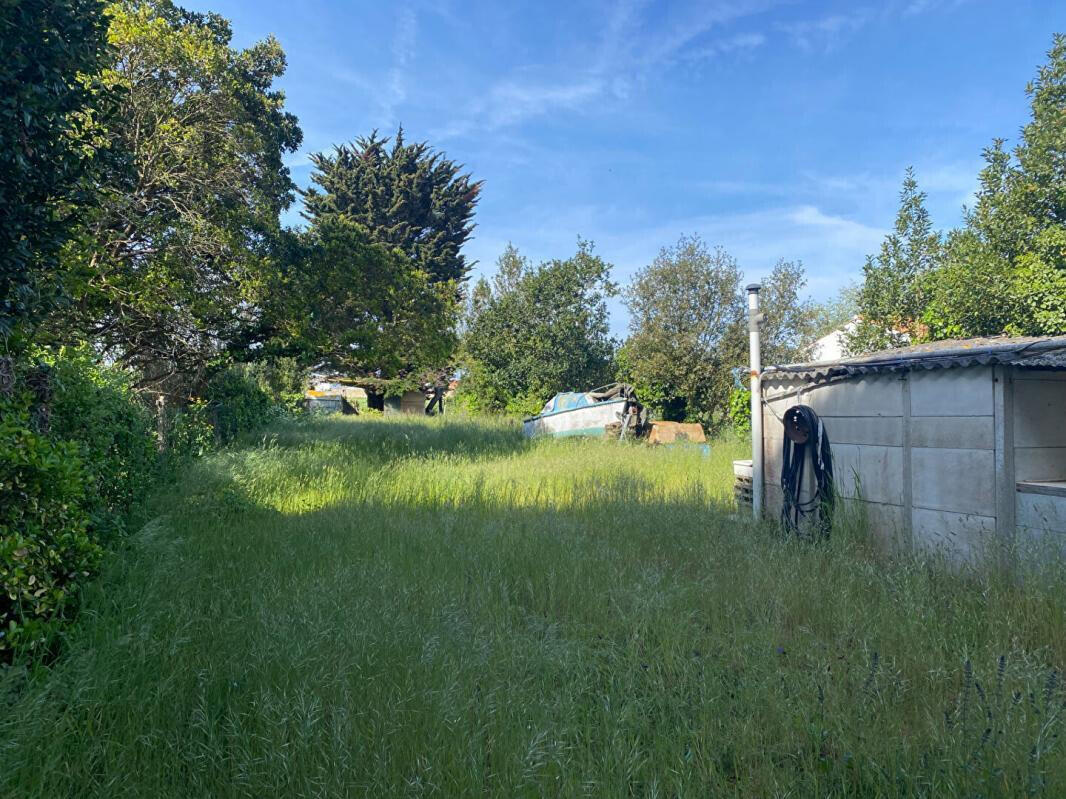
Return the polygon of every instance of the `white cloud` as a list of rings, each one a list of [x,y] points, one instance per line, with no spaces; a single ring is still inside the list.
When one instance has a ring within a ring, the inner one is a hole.
[[[394,123],[397,108],[407,99],[407,87],[408,71],[415,54],[417,27],[417,20],[413,10],[409,7],[404,7],[399,12],[396,22],[396,30],[392,45],[393,64],[389,72],[385,90],[380,97],[383,115],[387,123]]]
[[[695,45],[698,40],[713,29],[735,21],[757,15],[780,3],[773,0],[750,0],[744,3],[697,3],[689,13],[660,33],[645,37],[637,58],[638,63],[645,67],[669,63],[676,56],[681,56],[690,44]],[[738,39],[733,45],[742,47],[761,44],[762,40],[755,41],[762,34],[751,33],[729,38]]]
[[[794,44],[805,51],[812,52],[817,50],[830,51],[860,29],[879,19],[883,20],[903,16],[914,16],[942,8],[955,9],[969,0],[890,0],[886,0],[881,5],[859,6],[846,12],[831,14],[818,18],[779,24],[777,28],[790,37]]]
[[[734,52],[751,51],[764,45],[769,40],[763,33],[741,33],[713,41],[702,47],[689,49],[681,57],[687,61],[699,61],[726,55]]]
[[[794,44],[805,51],[824,50],[831,50],[846,38],[869,22],[873,15],[869,10],[860,8],[845,14],[834,14],[817,19],[778,24],[778,28],[791,38]]]
[[[912,0],[906,7],[903,13],[908,16],[915,15],[935,10],[941,8],[953,9],[964,4],[967,0]]]
[[[392,127],[398,122],[397,111],[408,100],[408,88],[410,73],[416,52],[418,21],[413,9],[406,5],[400,8],[396,16],[394,32],[390,47],[391,63],[384,75],[375,75],[342,67],[330,69],[330,77],[335,81],[353,86],[369,98],[376,108],[372,115],[372,125],[379,127]]]
[[[696,43],[712,29],[757,14],[775,4],[780,0],[750,0],[744,3],[695,3],[687,13],[656,31],[648,31],[648,16],[642,13],[651,5],[647,0],[626,0],[612,6],[596,48],[589,54],[582,51],[574,54],[572,63],[526,67],[496,81],[447,126],[433,133],[440,138],[463,135],[480,128],[493,130],[548,114],[556,110],[574,111],[601,101],[624,102],[630,98],[633,88],[653,70],[667,67],[681,60],[690,60],[755,49],[766,42],[765,34],[753,31],[725,36],[695,48]]]
[[[284,155],[282,160],[284,165],[290,169],[300,168],[310,164],[310,152],[297,152]]]
[[[761,46],[767,42],[766,36],[760,33],[742,33],[721,41],[716,45],[716,49],[720,52],[728,52],[740,49],[750,49]]]
[[[906,165],[901,164],[898,169],[876,172],[865,171],[848,174],[828,174],[811,171],[802,172],[794,178],[777,181],[758,181],[742,179],[727,179],[697,180],[687,184],[688,189],[703,192],[712,197],[741,197],[764,198],[771,202],[783,197],[799,203],[849,209],[867,219],[883,220],[887,225],[895,215]],[[927,194],[927,204],[936,226],[946,229],[959,223],[962,206],[973,204],[981,163],[977,160],[940,161],[914,163],[919,189]]]
[[[597,77],[583,77],[571,82],[555,84],[506,80],[492,87],[486,115],[491,127],[501,126],[544,114],[556,108],[575,109],[603,92],[605,85],[603,80]]]

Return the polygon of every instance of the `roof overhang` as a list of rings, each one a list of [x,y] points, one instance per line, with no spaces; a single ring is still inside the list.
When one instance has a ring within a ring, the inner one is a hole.
[[[1025,369],[1066,370],[1066,336],[1050,337],[1004,337],[961,339],[933,342],[833,361],[768,367],[764,371],[764,379],[798,379],[818,381],[838,377],[885,373],[997,365],[1009,365]]]

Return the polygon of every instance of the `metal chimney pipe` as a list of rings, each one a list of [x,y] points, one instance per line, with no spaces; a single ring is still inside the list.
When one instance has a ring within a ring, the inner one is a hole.
[[[757,521],[762,517],[764,484],[763,417],[761,402],[761,354],[760,327],[764,317],[760,311],[759,298],[760,284],[751,284],[746,287],[748,295],[749,348],[751,402],[752,472],[752,498],[753,516]]]

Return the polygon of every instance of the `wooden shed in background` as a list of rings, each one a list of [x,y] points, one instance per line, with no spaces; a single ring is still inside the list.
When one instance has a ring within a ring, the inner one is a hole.
[[[765,512],[772,515],[781,512],[782,415],[794,404],[809,405],[820,415],[831,443],[838,497],[863,504],[876,535],[903,547],[943,548],[962,558],[991,543],[1052,536],[1066,547],[1066,338],[999,338],[944,341],[829,362],[765,368],[762,383]]]
[[[425,414],[427,402],[425,393],[421,391],[409,390],[398,396],[385,397],[383,410],[386,415],[399,414]]]

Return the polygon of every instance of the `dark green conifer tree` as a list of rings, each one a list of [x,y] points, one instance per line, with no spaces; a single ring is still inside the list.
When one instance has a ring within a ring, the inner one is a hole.
[[[306,192],[306,217],[313,223],[322,216],[341,214],[366,228],[374,241],[398,248],[435,283],[454,281],[458,287],[465,281],[472,265],[460,251],[474,228],[472,220],[482,183],[461,172],[462,167],[433,150],[426,142],[407,144],[401,127],[392,141],[379,136],[376,131],[349,144],[336,146],[331,154],[315,153],[311,159],[316,170],[311,178],[319,186]]]

